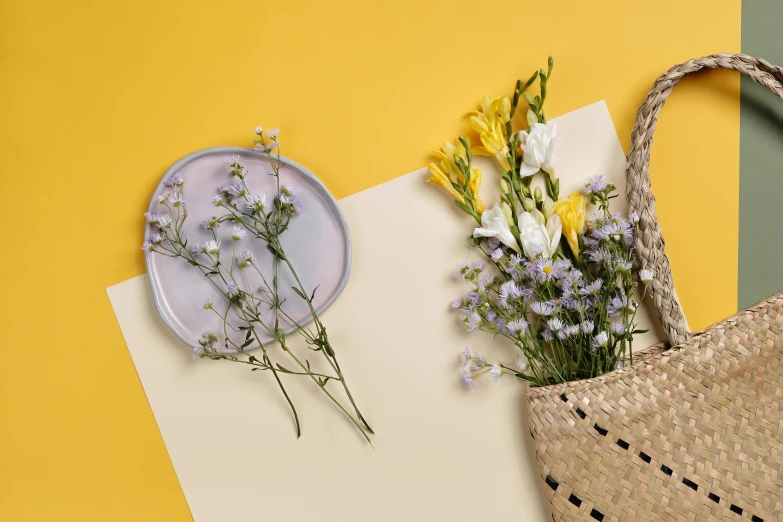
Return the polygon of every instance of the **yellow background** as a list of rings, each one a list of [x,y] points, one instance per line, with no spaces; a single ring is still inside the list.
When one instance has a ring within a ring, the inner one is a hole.
[[[695,56],[740,50],[740,1],[541,2],[428,0],[303,2],[136,1],[132,2],[14,2],[0,3],[0,155],[6,236],[0,257],[3,357],[0,366],[0,521],[89,521],[190,520],[189,511],[103,289],[143,272],[141,215],[162,172],[185,153],[215,145],[249,145],[253,126],[280,126],[284,153],[318,174],[339,198],[424,166],[428,151],[468,128],[460,116],[474,107],[481,94],[509,94],[515,80],[544,65],[549,53],[556,58],[546,111],[552,117],[605,98],[625,148],[636,110],[656,76],[670,66]],[[739,141],[739,77],[720,71],[689,80],[676,90],[659,123],[653,157],[653,181],[678,290],[694,330],[734,313],[737,299],[737,249]]]

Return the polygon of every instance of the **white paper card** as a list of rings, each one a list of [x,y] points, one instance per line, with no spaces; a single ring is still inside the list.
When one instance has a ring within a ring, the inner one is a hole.
[[[227,362],[192,361],[189,348],[181,343],[157,316],[145,275],[108,288],[110,300],[192,513],[196,522],[293,521],[531,521],[551,520],[529,433],[524,385],[506,376],[496,385],[486,378],[472,393],[461,386],[459,353],[466,345],[491,357],[515,360],[514,349],[484,333],[468,334],[449,310],[449,303],[470,289],[453,277],[453,266],[476,255],[466,240],[474,224],[455,207],[442,189],[425,184],[426,170],[420,170],[341,200],[353,238],[353,272],[347,288],[323,318],[354,396],[376,433],[373,450],[312,383],[289,378],[287,383],[302,420],[302,437],[296,440],[290,412],[270,375]],[[587,176],[602,172],[624,193],[624,155],[605,104],[600,102],[558,118],[560,136],[555,164],[564,195],[579,187]],[[654,323],[646,308],[639,313],[643,328]],[[645,347],[660,338],[653,331],[637,344]],[[483,193],[488,205],[493,201],[491,187]],[[486,185],[498,178],[485,169]],[[298,348],[314,361],[319,356]]]

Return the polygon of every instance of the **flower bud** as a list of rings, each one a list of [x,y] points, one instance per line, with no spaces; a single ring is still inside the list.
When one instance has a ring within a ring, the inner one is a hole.
[[[536,221],[542,225],[546,225],[546,219],[544,215],[537,209],[534,208],[531,212],[532,216],[536,219]]]
[[[501,206],[501,210],[508,224],[514,226],[512,210],[508,204],[504,202]]]
[[[538,203],[542,202],[543,194],[540,187],[536,187],[534,191],[534,197],[536,202]]]
[[[538,123],[538,118],[534,111],[532,109],[528,109],[527,114],[527,123],[529,127],[531,127],[536,123]]]
[[[501,192],[505,194],[509,193],[510,191],[510,187],[508,183],[505,179],[501,178],[500,183]]]
[[[555,206],[553,200],[549,196],[545,196],[543,201],[542,210],[545,217],[548,218],[554,213]]]
[[[535,203],[532,199],[528,198],[524,198],[522,202],[523,207],[525,211],[531,212],[536,207]]]

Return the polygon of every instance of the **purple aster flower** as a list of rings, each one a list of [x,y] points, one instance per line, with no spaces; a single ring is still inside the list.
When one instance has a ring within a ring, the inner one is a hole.
[[[221,206],[223,203],[223,197],[219,195],[215,195],[211,200],[211,204],[217,207]]]
[[[601,192],[607,188],[607,184],[606,179],[604,175],[594,175],[589,177],[585,185],[588,195],[595,194]]]
[[[589,320],[585,320],[585,321],[581,323],[580,328],[583,334],[587,335],[591,334],[594,329],[594,324],[593,322]]]
[[[468,316],[466,321],[467,329],[472,332],[478,330],[482,320],[480,315],[476,312],[471,312]]]
[[[462,303],[462,301],[458,299],[455,299],[451,304],[450,306],[452,310],[457,310],[461,307]]]
[[[594,251],[593,251],[588,255],[588,259],[592,262],[597,263],[610,263],[612,259],[612,255],[607,250],[603,249],[599,249]]]
[[[530,301],[530,307],[533,312],[540,316],[544,316],[545,317],[553,315],[557,310],[556,306],[552,302]]]
[[[226,167],[237,168],[242,167],[240,163],[242,159],[238,154],[235,154],[224,158],[223,163]]]
[[[607,307],[607,312],[610,316],[614,316],[618,315],[625,310],[632,311],[636,308],[636,303],[628,298],[625,294],[622,294],[618,297],[612,297]]]
[[[477,292],[473,291],[465,295],[464,301],[465,305],[471,308],[475,307],[480,305],[482,300],[480,296]]]
[[[456,279],[464,280],[466,277],[468,273],[470,268],[468,264],[464,262],[458,265],[457,264],[457,269],[454,275],[458,278]]]
[[[466,346],[465,348],[461,354],[462,364],[463,362],[463,367],[468,364],[471,358],[471,355],[469,350]]]
[[[606,346],[609,340],[609,337],[606,331],[601,331],[594,337],[591,343],[591,348],[596,349]]]
[[[514,281],[507,281],[501,285],[500,289],[498,293],[498,302],[502,308],[510,308],[509,300],[518,298],[520,296],[519,289]]]
[[[463,370],[462,375],[462,381],[463,383],[467,388],[471,390],[475,389],[476,385],[471,375],[468,370]]]
[[[204,252],[204,247],[202,243],[198,242],[189,247],[189,250],[192,256],[197,256]]]
[[[241,268],[245,268],[250,265],[254,264],[256,261],[256,257],[252,252],[248,251],[244,251],[238,255],[237,259],[238,263]]]
[[[498,383],[504,372],[501,366],[497,364],[494,364],[491,368],[490,373],[491,377],[495,383],[496,384]]]
[[[215,229],[219,227],[221,223],[214,215],[213,217],[204,219],[199,226],[206,230]]]
[[[610,330],[613,334],[617,335],[621,335],[625,333],[626,331],[626,327],[624,324],[620,323],[612,323],[610,326]]]
[[[164,184],[169,187],[171,187],[180,186],[184,184],[184,179],[177,173],[172,176],[165,181]]]
[[[238,295],[239,295],[239,291],[236,285],[232,284],[228,284],[226,292],[229,298],[232,298]]]
[[[479,289],[482,291],[486,291],[486,288],[490,285],[495,282],[495,276],[493,275],[489,275],[482,278],[482,279],[479,283]]]
[[[546,341],[550,342],[554,340],[554,335],[550,330],[546,329],[544,329],[541,334],[543,339]]]
[[[247,189],[243,182],[239,181],[241,182],[235,183],[237,184],[227,186],[226,190],[231,197],[235,198],[244,197],[247,193]]]
[[[565,325],[559,318],[552,318],[547,321],[547,326],[551,331],[556,333],[564,329]]]
[[[153,252],[154,250],[154,246],[151,242],[147,241],[145,242],[144,242],[141,248],[143,251],[148,252]]]
[[[617,270],[625,272],[630,272],[632,268],[632,263],[629,261],[619,257],[614,258],[614,266]]]
[[[157,245],[161,244],[164,240],[166,238],[162,235],[158,233],[154,233],[150,238],[150,242],[156,245]]]
[[[263,194],[249,194],[246,198],[246,211],[251,214],[256,212],[261,213],[265,210],[266,202],[266,196]]]
[[[580,294],[586,296],[590,295],[597,296],[601,288],[603,283],[602,279],[598,278],[593,281],[589,283],[584,285],[579,291]]]
[[[515,334],[524,335],[529,327],[529,323],[523,319],[516,319],[518,320],[511,321],[506,325],[508,329]]]
[[[494,262],[498,262],[503,256],[503,250],[499,248],[495,248],[490,251],[490,257]]]

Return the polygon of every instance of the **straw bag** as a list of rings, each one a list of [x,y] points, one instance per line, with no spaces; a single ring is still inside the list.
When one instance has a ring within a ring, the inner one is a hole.
[[[635,246],[641,266],[653,269],[652,297],[672,348],[627,367],[593,379],[528,389],[531,432],[556,521],[583,521],[744,520],[755,522],[783,520],[783,364],[783,292],[700,333],[690,334],[674,290],[670,266],[656,214],[648,170],[652,137],[659,111],[676,83],[687,74],[705,68],[721,67],[738,70],[783,98],[783,69],[751,56],[722,54],[692,60],[672,68],[657,80],[637,114],[627,161],[627,194],[630,207],[641,215]]]

